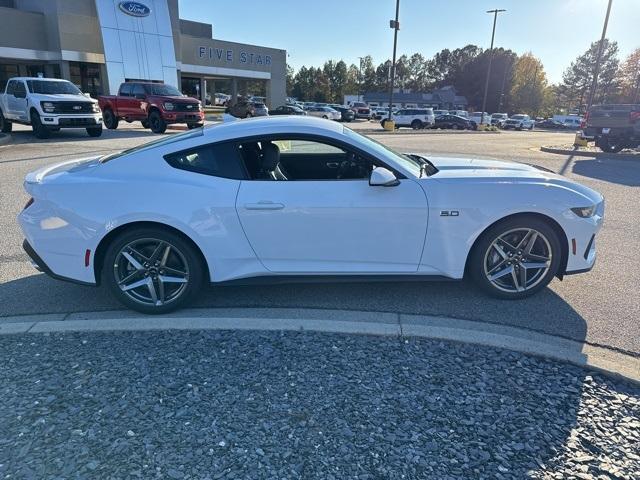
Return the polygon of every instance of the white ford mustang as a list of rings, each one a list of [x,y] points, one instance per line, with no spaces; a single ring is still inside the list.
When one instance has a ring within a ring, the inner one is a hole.
[[[601,194],[542,168],[516,163],[472,159],[426,158],[413,154],[400,154],[337,123],[308,117],[276,117],[241,121],[193,130],[112,155],[68,162],[29,173],[24,188],[32,197],[18,218],[26,239],[23,245],[36,267],[54,277],[91,285],[105,284],[123,304],[146,313],[168,312],[192,300],[204,282],[226,282],[259,277],[299,278],[308,277],[378,278],[382,276],[460,279],[467,273],[487,293],[506,299],[522,298],[543,289],[552,278],[591,270],[596,258],[595,237],[603,222],[604,202]]]

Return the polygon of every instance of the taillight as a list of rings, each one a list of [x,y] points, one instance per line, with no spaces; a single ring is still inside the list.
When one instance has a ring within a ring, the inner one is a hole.
[[[631,112],[630,113],[630,122],[633,123],[639,120],[640,120],[640,111],[633,111]]]
[[[34,203],[34,199],[32,196],[27,202],[24,207],[23,210],[25,210]]]

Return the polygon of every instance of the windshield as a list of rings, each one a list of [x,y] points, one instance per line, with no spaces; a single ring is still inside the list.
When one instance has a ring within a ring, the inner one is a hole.
[[[198,128],[196,129],[181,133],[172,135],[168,137],[163,137],[157,140],[153,141],[128,149],[105,156],[100,159],[100,163],[105,163],[111,160],[133,153],[144,151],[151,148],[163,146],[197,137],[203,135],[203,128]]]
[[[27,80],[27,84],[30,92],[38,94],[63,94],[78,95],[83,93],[71,82],[63,81],[37,80]]]
[[[524,118],[526,116],[522,115],[515,115],[510,118],[514,119],[519,120]]]
[[[170,85],[160,84],[148,84],[144,86],[148,94],[152,95],[165,96],[184,96],[179,90],[174,87]]]
[[[421,167],[421,162],[406,155],[399,153],[383,144],[367,136],[364,136],[347,127],[343,127],[345,134],[355,140],[359,143],[374,151],[381,156],[387,158],[391,156],[393,160],[408,170],[417,177],[420,177]]]

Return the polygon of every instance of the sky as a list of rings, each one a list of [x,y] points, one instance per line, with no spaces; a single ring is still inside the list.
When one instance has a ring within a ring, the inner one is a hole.
[[[494,46],[510,49],[521,55],[529,50],[542,61],[550,83],[560,82],[564,71],[574,59],[588,48],[591,42],[600,39],[608,0],[400,0],[400,30],[398,36],[398,55],[420,53],[429,58],[444,48],[454,49],[469,44],[489,48],[493,16],[485,10],[504,7],[506,12],[499,15]],[[179,0],[181,18],[213,24],[213,37],[217,39],[285,49],[288,55],[288,63],[296,70],[303,66],[321,66],[327,59],[343,60],[348,64],[358,64],[358,57],[371,55],[376,65],[392,56],[393,30],[389,28],[389,20],[395,16],[395,0]],[[640,48],[640,0],[613,0],[607,37],[618,42],[621,61],[636,48]]]

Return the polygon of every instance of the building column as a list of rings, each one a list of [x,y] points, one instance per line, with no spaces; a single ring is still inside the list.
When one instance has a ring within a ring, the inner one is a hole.
[[[200,77],[199,81],[199,85],[200,85],[199,89],[200,97],[200,102],[201,100],[203,106],[207,105],[206,104],[206,98],[207,90],[206,79]]]
[[[237,80],[236,78],[232,78],[231,81],[231,98],[229,102],[231,106],[236,104],[237,100],[238,89]]]
[[[60,64],[60,70],[61,78],[66,80],[71,81],[70,74],[70,69],[69,62],[67,61],[61,61]]]

